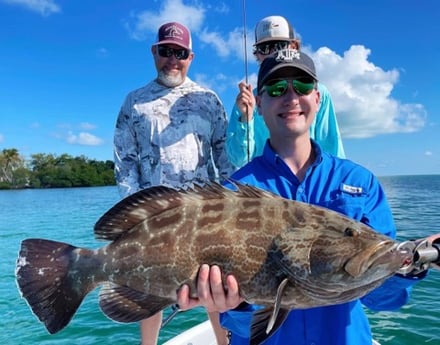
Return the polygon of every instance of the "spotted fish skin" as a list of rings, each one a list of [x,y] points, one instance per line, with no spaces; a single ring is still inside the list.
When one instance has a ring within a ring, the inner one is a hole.
[[[285,311],[295,308],[307,308],[347,302],[364,295],[397,271],[408,258],[408,253],[397,250],[397,243],[362,224],[331,210],[283,198],[251,186],[235,184],[235,192],[213,182],[202,187],[196,186],[187,190],[176,190],[161,186],[142,190],[120,201],[100,218],[94,228],[96,238],[111,241],[108,245],[95,250],[80,248],[68,244],[42,239],[27,239],[22,242],[16,268],[16,279],[21,293],[33,311],[50,333],[56,333],[68,324],[88,292],[100,286],[100,308],[110,318],[119,322],[135,322],[150,316],[176,302],[176,291],[184,284],[190,285],[192,296],[197,296],[196,283],[197,273],[201,264],[220,265],[223,275],[232,274],[238,279],[241,294],[247,302],[271,307],[275,304]],[[251,343],[256,344],[263,339],[255,338]],[[260,316],[267,325],[267,315]]]

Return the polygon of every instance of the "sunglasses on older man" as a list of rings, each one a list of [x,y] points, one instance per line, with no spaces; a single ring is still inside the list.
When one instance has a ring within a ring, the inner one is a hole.
[[[267,93],[270,97],[279,97],[283,95],[287,92],[289,83],[291,84],[293,89],[299,96],[308,95],[316,88],[316,84],[315,80],[305,77],[289,80],[281,79],[273,80],[264,85],[263,88]]]
[[[262,55],[268,55],[280,50],[289,48],[290,42],[288,41],[270,41],[268,42],[259,44],[254,47],[254,54],[258,53]]]
[[[179,60],[184,60],[188,59],[190,53],[188,49],[184,49],[184,48],[177,49],[159,45],[158,48],[158,53],[161,57],[165,57],[168,58],[174,55],[175,58]]]

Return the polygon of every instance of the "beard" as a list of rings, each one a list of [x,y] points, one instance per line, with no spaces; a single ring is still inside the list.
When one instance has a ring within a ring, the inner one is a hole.
[[[168,74],[162,70],[158,72],[157,80],[163,85],[167,87],[175,87],[181,85],[184,81],[185,79],[180,73],[173,75]]]

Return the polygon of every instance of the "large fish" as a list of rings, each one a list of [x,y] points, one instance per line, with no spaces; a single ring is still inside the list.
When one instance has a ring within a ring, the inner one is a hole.
[[[379,285],[412,258],[408,251],[399,249],[398,243],[339,213],[313,205],[285,199],[254,187],[237,184],[234,192],[216,183],[179,191],[161,186],[142,190],[120,201],[99,219],[94,228],[96,238],[111,241],[108,245],[93,251],[63,243],[41,239],[27,239],[22,242],[17,262],[16,275],[19,288],[33,311],[50,333],[56,333],[68,324],[87,294],[101,284],[100,307],[109,318],[119,322],[134,322],[148,317],[176,302],[176,291],[184,284],[189,284],[193,295],[197,297],[196,282],[199,266],[204,263],[220,265],[224,274],[233,274],[238,280],[241,294],[247,302],[267,306],[254,315],[251,344],[259,344],[273,333],[283,321],[289,309],[331,305],[345,302],[358,298]]]

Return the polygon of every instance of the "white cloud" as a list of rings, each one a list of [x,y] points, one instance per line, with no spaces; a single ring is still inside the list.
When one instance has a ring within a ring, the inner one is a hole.
[[[341,133],[344,138],[367,138],[383,134],[416,132],[423,128],[427,121],[427,111],[422,104],[403,102],[393,97],[392,92],[399,79],[399,71],[395,69],[387,71],[369,61],[370,50],[362,45],[352,45],[342,56],[326,47],[320,48],[316,51],[312,51],[309,47],[303,46],[303,50],[314,59],[320,81],[329,89],[335,106]],[[219,57],[226,58],[233,57],[244,60],[243,29],[237,28],[225,35],[218,32],[209,32],[205,29],[200,32],[198,36],[205,44],[211,45]],[[247,32],[247,64],[256,63],[252,51],[252,46],[254,41],[252,32]],[[252,85],[256,87],[256,75],[247,77]]]
[[[354,45],[341,56],[326,47],[319,48],[316,52],[307,51],[315,61],[319,79],[329,90],[335,106],[341,132],[344,138],[366,138],[381,134],[416,132],[425,126],[427,118],[427,112],[422,104],[403,103],[392,97],[391,93],[399,78],[399,73],[396,69],[385,71],[368,60],[371,51],[361,45]]]
[[[80,123],[80,128],[84,130],[92,130],[96,128],[96,125],[90,123],[84,122],[82,123]]]
[[[44,16],[48,16],[55,13],[61,12],[61,9],[59,5],[54,2],[56,1],[50,0],[0,0],[3,2],[9,4],[18,5],[27,8],[27,9],[38,13]]]
[[[207,4],[208,7],[209,5],[209,10],[213,10],[213,11],[221,14],[224,15],[230,12],[230,8],[229,5],[224,2],[222,2],[216,1],[213,5],[211,4]]]
[[[211,45],[218,55],[223,58],[230,57],[231,55],[244,61],[244,44],[243,29],[235,28],[234,30],[228,33],[226,39],[223,38],[224,34],[219,32],[209,31],[205,29],[198,33],[198,37],[204,44]],[[252,44],[247,42],[246,47],[248,58],[255,60],[252,54]]]
[[[203,86],[212,90],[214,90],[218,93],[222,92],[230,88],[236,88],[237,84],[232,83],[231,79],[224,74],[210,75],[199,73],[194,74],[194,81]]]
[[[109,52],[106,48],[102,47],[96,50],[96,56],[99,58],[104,58],[109,56]]]
[[[175,21],[185,25],[193,32],[198,31],[202,25],[205,15],[205,9],[201,6],[192,6],[183,4],[183,0],[167,0],[162,2],[161,8],[159,12],[145,11],[137,13],[132,13],[132,18],[125,24],[132,38],[139,40],[144,40],[147,34],[156,33],[159,27],[163,24],[167,22]]]
[[[0,143],[3,143],[4,141],[4,135],[0,133]]]
[[[69,144],[77,144],[87,146],[98,146],[102,144],[103,140],[96,136],[92,134],[85,132],[80,132],[79,134],[75,134],[69,130],[66,140]]]
[[[431,156],[434,154],[430,151],[427,151],[423,154],[426,156]]]

